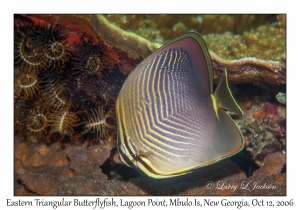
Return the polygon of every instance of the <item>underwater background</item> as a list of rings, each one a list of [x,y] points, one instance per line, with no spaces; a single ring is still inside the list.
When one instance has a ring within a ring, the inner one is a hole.
[[[286,15],[282,14],[276,15],[157,15],[111,15],[15,15],[14,20],[14,127],[15,131],[14,146],[14,195],[286,195],[286,109],[285,105],[286,77]],[[165,180],[157,180],[149,178],[132,169],[114,162],[113,157],[116,153],[116,131],[115,101],[126,77],[140,62],[167,41],[189,31],[197,32],[203,37],[210,51],[214,72],[214,82],[217,84],[224,69],[228,70],[230,87],[237,102],[244,111],[244,116],[232,116],[241,129],[245,138],[245,147],[243,151],[232,157],[210,166],[198,169],[190,174]],[[265,183],[269,184],[269,189],[252,191],[207,189],[206,184],[209,181],[224,183],[239,184],[244,181]]]

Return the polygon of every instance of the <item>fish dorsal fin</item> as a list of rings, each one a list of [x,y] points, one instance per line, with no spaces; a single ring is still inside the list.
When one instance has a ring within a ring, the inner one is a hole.
[[[233,97],[228,85],[228,81],[227,70],[225,69],[223,74],[222,75],[219,83],[214,93],[212,94],[211,95],[213,102],[214,108],[217,116],[219,119],[218,109],[221,108],[226,110],[231,111],[237,114],[242,115],[243,115],[243,111],[242,110],[237,103]]]

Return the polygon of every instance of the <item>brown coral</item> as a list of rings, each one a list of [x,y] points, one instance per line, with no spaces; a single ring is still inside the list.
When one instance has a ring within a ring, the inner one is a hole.
[[[106,175],[102,174],[101,173],[101,170],[99,166],[103,164],[109,157],[110,156],[110,152],[107,148],[103,148],[98,146],[91,146],[85,149],[79,150],[78,149],[75,153],[71,154],[69,149],[67,153],[69,160],[70,158],[70,163],[69,167],[74,171],[74,175],[76,176],[80,175],[82,176],[86,176],[101,174],[101,175],[105,179],[107,179]]]
[[[285,173],[281,173],[277,170],[267,171],[264,169],[258,171],[259,176],[247,178],[244,173],[239,170],[237,166],[229,161],[223,161],[204,169],[200,169],[188,175],[164,180],[157,180],[144,177],[137,178],[127,182],[125,181],[110,180],[105,182],[80,176],[70,178],[46,174],[40,174],[28,172],[23,169],[17,170],[17,176],[26,188],[40,195],[186,195],[274,195],[286,195],[286,178]],[[279,161],[273,162],[271,157],[266,159],[265,168],[282,168],[285,161],[283,155]]]
[[[273,84],[278,85],[286,83],[285,69],[282,68],[279,61],[268,61],[262,60],[255,58],[245,58],[237,60],[225,60],[215,54],[215,53],[211,52],[210,53],[212,60],[214,72],[214,80],[216,84],[219,80],[225,68],[227,69],[229,76],[229,81],[232,83],[251,83],[258,84],[262,83]]]
[[[115,24],[120,26],[123,30],[133,31],[137,34],[152,41],[163,40],[159,42],[161,44],[168,40],[176,37],[188,31],[193,30],[201,34],[211,50],[220,56],[225,59],[238,59],[246,57],[255,57],[260,59],[275,60],[279,60],[285,53],[285,21],[286,16],[283,14],[277,16],[273,15],[200,15],[162,15],[159,14],[155,15],[107,15],[107,19]],[[278,22],[275,24],[276,18]],[[123,24],[125,22],[128,24]]]
[[[33,174],[44,174],[48,176],[61,176],[67,178],[67,177],[80,176],[95,180],[107,180],[107,176],[103,174],[100,167],[110,155],[110,150],[113,145],[109,140],[107,144],[103,144],[100,146],[93,146],[87,147],[87,144],[73,145],[75,144],[69,144],[67,148],[63,149],[61,148],[59,143],[55,143],[51,145],[47,145],[40,143],[31,145],[26,142],[20,142],[17,138],[15,141],[15,172],[25,173],[25,170],[29,171]],[[43,184],[39,183],[39,179],[30,181],[24,185],[29,191],[25,191],[23,185],[17,184],[17,177],[15,177],[15,195],[27,195],[33,192],[44,195],[51,192],[54,188],[55,190],[55,180],[48,180],[48,181],[54,185],[45,188]],[[37,186],[43,187],[42,191],[41,193]],[[47,184],[47,179],[45,180],[44,184]]]
[[[232,33],[228,32],[221,35],[215,34],[207,35],[203,37],[207,44],[210,50],[211,50],[223,58],[232,60],[233,59],[240,59],[246,57],[254,57],[265,60],[274,60],[279,61],[286,53],[286,32],[284,28],[280,28],[275,24],[267,25],[261,26],[254,30],[249,31],[245,31],[242,35],[236,35]]]
[[[285,155],[282,154],[278,152],[269,155],[265,157],[264,161],[264,165],[258,170],[253,173],[253,176],[256,177],[261,176],[265,176],[277,174],[282,172],[286,163]]]

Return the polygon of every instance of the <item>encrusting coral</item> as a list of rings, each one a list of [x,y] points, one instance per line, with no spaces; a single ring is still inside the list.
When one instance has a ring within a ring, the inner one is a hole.
[[[276,101],[276,95],[280,92],[286,92],[286,55],[285,51],[286,15],[178,15],[174,16],[168,15],[15,15],[15,84],[14,88],[15,150],[14,155],[15,195],[286,195],[285,155],[286,149],[286,106]],[[186,175],[164,180],[150,179],[125,166],[114,164],[112,159],[117,135],[114,105],[119,91],[128,74],[145,58],[159,48],[165,41],[193,29],[199,32],[208,45],[214,70],[214,82],[218,83],[225,68],[227,69],[230,84],[238,103],[246,114],[242,117],[232,116],[239,126],[245,137],[245,149],[239,154],[228,159]],[[247,183],[259,182],[269,189],[253,190],[242,189],[242,182]],[[216,184],[210,189],[206,188],[209,180]],[[228,185],[238,187],[234,190]],[[222,183],[225,188],[221,189]]]

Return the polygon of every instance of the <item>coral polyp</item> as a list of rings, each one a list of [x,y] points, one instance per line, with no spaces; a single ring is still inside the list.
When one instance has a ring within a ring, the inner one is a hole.
[[[58,78],[57,73],[54,69],[49,69],[51,70],[41,72],[39,75],[40,87],[42,94],[45,99],[45,100],[49,102],[48,106],[54,109],[60,110],[64,110],[68,107],[67,106],[65,98],[63,91],[63,87],[60,82]]]
[[[69,53],[64,43],[62,42],[56,41],[53,37],[53,41],[49,41],[49,42],[47,45],[48,47],[45,53],[46,59],[48,61],[49,65],[54,65],[54,67],[61,67],[67,61],[69,57]]]
[[[106,102],[107,103],[111,100],[115,101],[122,86],[126,78],[126,77],[122,72],[118,71],[114,71],[113,73],[107,74],[103,77],[102,82],[99,86],[100,90],[101,90],[102,96]]]
[[[20,65],[23,69],[30,70],[37,70],[44,67],[41,57],[41,52],[29,43],[31,42],[30,37],[20,32],[15,36],[15,47],[14,54],[15,64],[20,64]],[[17,32],[18,33],[18,29]]]
[[[34,72],[30,72],[22,71],[22,73],[19,69],[15,69],[15,77],[14,90],[14,94],[18,97],[21,95],[23,95],[25,100],[29,99],[33,99],[36,94],[37,94],[38,90],[37,77]]]
[[[95,33],[94,29],[83,29],[81,24],[65,21],[70,16],[65,16],[64,20],[49,20],[30,15],[15,15],[14,26],[14,51],[15,77],[14,84],[15,120],[15,134],[25,140],[34,137],[51,143],[57,141],[61,143],[81,141],[96,144],[106,141],[110,136],[115,134],[116,123],[114,107],[117,95],[128,73],[138,64],[138,60],[131,59],[123,52],[114,47],[108,45]]]
[[[47,133],[46,129],[48,120],[47,119],[47,113],[45,109],[43,107],[39,106],[36,106],[31,109],[29,114],[27,118],[27,125],[26,123],[27,128],[32,135],[37,137],[40,138],[45,137]]]
[[[101,71],[104,67],[103,61],[101,61],[101,60],[98,56],[92,55],[94,56],[89,57],[87,62],[86,64],[86,68],[87,68],[91,71],[88,71],[88,73],[95,74],[100,74]]]
[[[14,43],[15,45],[14,49],[15,57],[15,64],[20,64],[23,69],[34,69],[36,72],[42,69],[46,69],[52,65],[56,66],[56,65],[60,66],[68,59],[69,55],[66,44],[66,36],[63,30],[61,30],[60,26],[56,24],[52,24],[36,25],[31,22],[26,21],[26,22],[18,24],[15,28],[15,34],[14,32],[15,39]]]
[[[19,95],[17,98],[15,94],[14,103],[14,129],[15,135],[20,136],[23,138],[27,137],[28,136],[26,124],[28,123],[26,122],[29,115],[30,111],[34,105],[33,104],[32,100],[25,100],[23,95]]]
[[[78,118],[76,114],[67,110],[65,111],[55,111],[50,114],[49,115],[48,120],[48,124],[50,128],[49,137],[55,140],[56,141],[63,141],[67,142],[75,140],[74,139],[74,134],[73,127],[77,125],[78,121]]]
[[[88,111],[83,112],[84,123],[83,133],[82,131],[83,136],[80,140],[87,140],[87,139],[91,141],[99,141],[107,137],[109,133],[109,131],[115,128],[115,126],[110,124],[109,119],[110,121],[114,120],[115,116],[115,115],[114,111],[110,110],[106,112],[104,111],[103,107],[99,107],[96,109],[92,109]]]
[[[105,57],[104,50],[104,43],[98,40],[94,41],[91,37],[88,37],[82,36],[77,44],[76,49],[74,55],[74,62],[73,60],[74,67],[74,71],[78,73],[80,78],[81,77],[90,79],[90,76],[95,76],[100,77],[104,69],[108,65]]]

